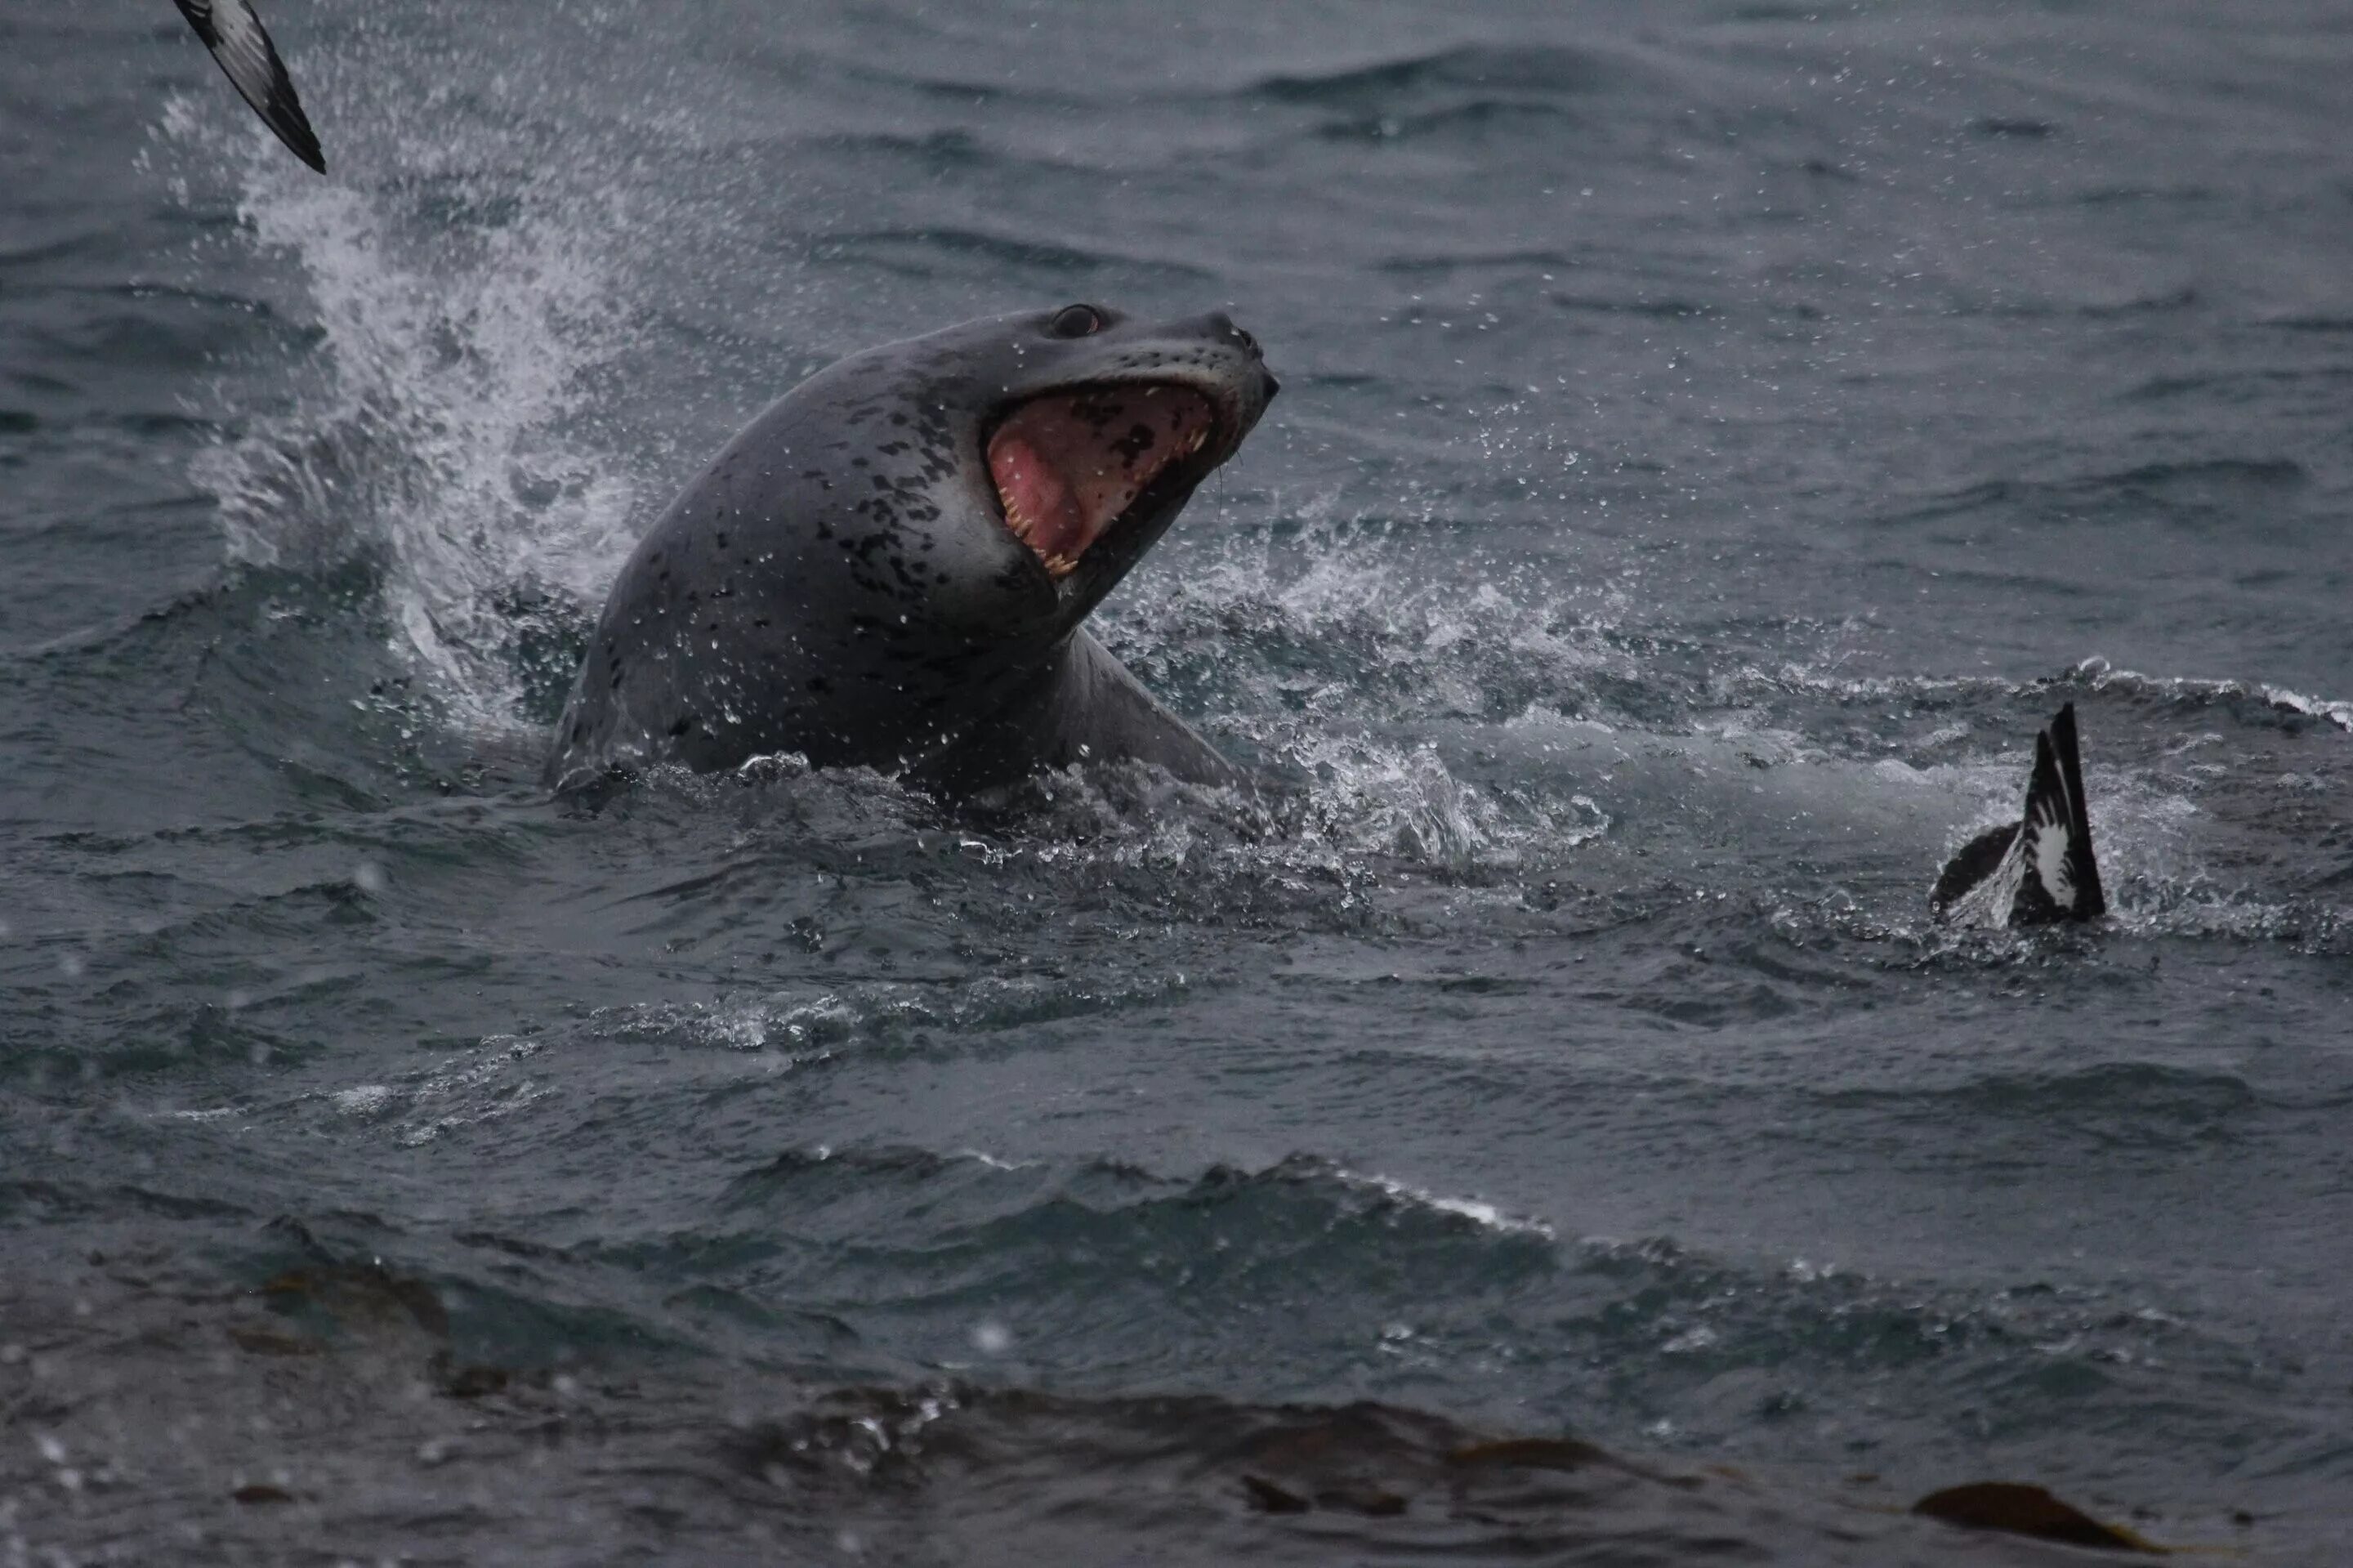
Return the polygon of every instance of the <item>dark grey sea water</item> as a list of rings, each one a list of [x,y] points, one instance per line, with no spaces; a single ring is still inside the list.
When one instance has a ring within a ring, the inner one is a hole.
[[[2254,1563],[2353,1562],[2353,14],[2332,4],[1048,5],[269,5],[332,170],[315,179],[266,138],[163,0],[0,12],[0,1562],[2059,1562],[2070,1553],[1901,1516],[1921,1492],[1989,1478],[2032,1482],[2163,1542],[2238,1547]],[[1087,299],[1156,315],[1226,308],[1263,341],[1284,395],[1098,622],[1117,653],[1222,747],[1307,784],[1283,810],[1112,770],[1041,785],[1025,813],[971,821],[869,774],[650,778],[593,813],[536,789],[544,739],[611,572],[674,488],[765,402],[839,354],[984,313]],[[1924,918],[1942,856],[2016,806],[2037,724],[2075,703],[2114,918],[2090,931],[1954,935]],[[1482,1449],[1483,1439],[1568,1436],[1620,1455]]]

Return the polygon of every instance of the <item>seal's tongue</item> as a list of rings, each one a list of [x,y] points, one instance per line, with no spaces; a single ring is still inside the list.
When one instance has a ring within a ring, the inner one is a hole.
[[[1162,385],[1090,389],[1033,399],[1016,409],[992,435],[987,455],[1008,524],[1057,577],[1065,575],[1171,461],[1198,451],[1214,428],[1214,412],[1207,398],[1187,388]]]

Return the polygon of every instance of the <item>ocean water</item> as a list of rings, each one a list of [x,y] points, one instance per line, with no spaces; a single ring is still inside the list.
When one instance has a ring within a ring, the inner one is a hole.
[[[0,1562],[2062,1562],[2071,1552],[1905,1517],[1922,1492],[1986,1478],[2031,1482],[2158,1542],[2332,1562],[2353,1526],[2353,16],[2328,4],[1349,4],[268,5],[331,164],[316,179],[268,139],[162,0],[0,14]],[[971,820],[880,778],[765,762],[730,778],[649,777],[594,811],[543,794],[536,770],[605,584],[668,495],[753,412],[834,356],[976,315],[1081,299],[1168,316],[1222,307],[1263,341],[1283,396],[1096,622],[1110,646],[1209,738],[1298,788],[1241,801],[1117,768],[1043,780],[1018,810]],[[2113,917],[2089,930],[1956,934],[1925,917],[1943,856],[2017,806],[2037,725],[2075,704]]]

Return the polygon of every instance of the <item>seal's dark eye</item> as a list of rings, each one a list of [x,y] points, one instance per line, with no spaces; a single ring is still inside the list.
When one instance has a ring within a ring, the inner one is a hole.
[[[1104,323],[1101,313],[1091,305],[1079,303],[1067,306],[1056,313],[1049,323],[1049,331],[1054,336],[1067,339],[1082,337],[1099,332]]]

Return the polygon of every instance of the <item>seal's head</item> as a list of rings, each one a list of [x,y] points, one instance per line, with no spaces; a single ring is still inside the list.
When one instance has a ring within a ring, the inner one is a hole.
[[[1037,313],[980,321],[855,356],[836,372],[886,374],[902,414],[913,414],[923,484],[937,514],[918,518],[904,505],[893,509],[917,534],[933,570],[923,606],[929,618],[967,635],[1029,640],[1062,635],[1078,624],[1170,525],[1202,479],[1236,453],[1278,387],[1254,339],[1222,313],[1145,324],[1106,307],[1077,302]]]
[[[1253,338],[1221,313],[1162,326],[1138,326],[1101,307],[1080,303],[1048,313],[1029,324],[1055,349],[1040,355],[1016,339],[1024,374],[1008,378],[1005,396],[982,423],[981,442],[997,514],[1036,560],[1065,608],[1084,615],[1163,533],[1203,478],[1234,454],[1278,387]]]

